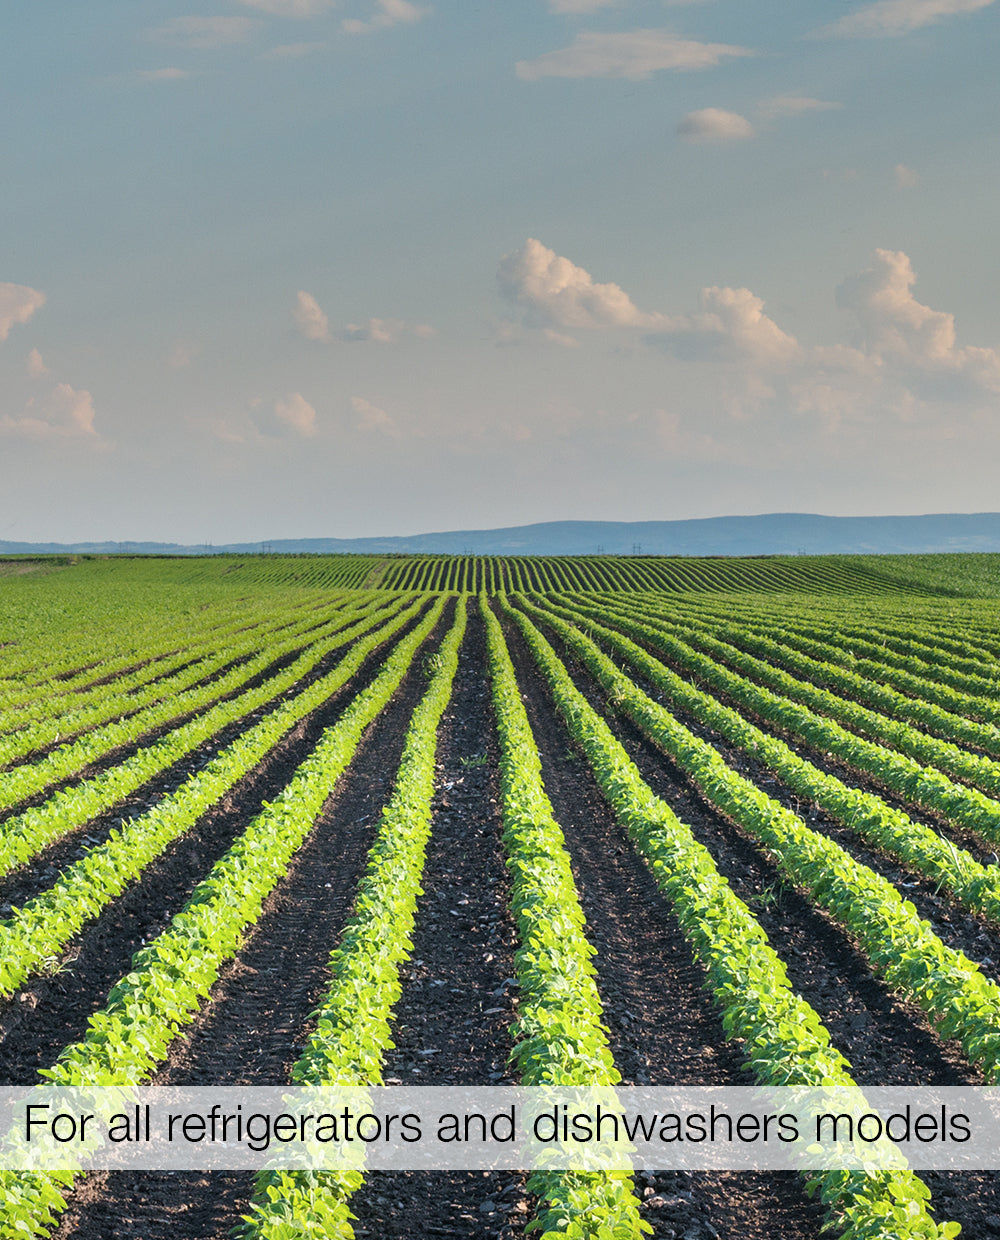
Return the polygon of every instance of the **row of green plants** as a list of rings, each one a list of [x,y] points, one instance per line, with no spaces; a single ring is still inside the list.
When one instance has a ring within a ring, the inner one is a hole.
[[[869,679],[889,685],[921,700],[934,703],[954,713],[994,724],[1000,723],[1000,706],[995,696],[989,696],[988,691],[972,693],[958,690],[941,681],[940,667],[903,659],[901,667],[891,665],[883,659],[857,657],[849,649],[786,628],[757,622],[749,627],[817,659],[843,667]],[[910,668],[920,668],[916,673]]]
[[[825,810],[832,818],[934,882],[968,908],[1000,924],[1000,869],[979,864],[970,854],[900,810],[892,808],[875,795],[850,787],[798,755],[785,742],[753,725],[738,712],[691,685],[646,652],[635,640],[656,646],[659,635],[652,629],[611,614],[612,629],[600,624],[582,609],[565,610],[549,603],[547,609],[584,627],[617,657],[626,659],[644,680],[674,708],[688,713],[774,773],[790,791]],[[758,711],[776,726],[783,727],[781,709]]]
[[[870,617],[871,623],[859,624],[857,613],[847,612],[828,616],[798,617],[791,626],[803,636],[810,636],[844,645],[854,653],[906,669],[917,663],[922,665],[921,672],[973,693],[995,693],[999,687],[992,669],[996,654],[994,632],[992,657],[982,644],[984,633],[973,630],[974,618],[963,612],[960,638],[955,635],[954,623],[943,628],[928,624],[926,619],[915,619],[908,624],[886,623],[886,617],[876,614]]]
[[[55,749],[36,762],[23,764],[4,772],[0,789],[0,808],[10,808],[84,769],[120,748],[140,743],[148,733],[203,711],[242,691],[247,682],[262,674],[273,673],[274,662],[301,649],[304,641],[296,636],[274,643],[215,679],[169,696],[135,713],[94,729]],[[314,649],[323,644],[364,612],[364,608],[350,616],[338,618],[316,635],[310,645]]]
[[[62,871],[55,883],[0,924],[0,995],[12,996],[29,976],[52,963],[75,935],[133,882],[154,859],[220,800],[286,736],[299,721],[323,704],[355,674],[367,657],[405,624],[412,611],[365,637],[359,638],[332,671],[277,707],[218,753],[204,768],[190,776],[176,791],[163,798],[152,809],[112,831],[105,842],[89,850],[85,856]]]
[[[350,643],[387,619],[383,612],[373,612],[348,629],[310,649],[265,683],[213,708],[148,747],[142,748],[123,762],[84,781],[60,791],[41,804],[6,820],[0,827],[0,876],[13,871],[49,844],[117,804],[161,772],[210,741],[222,729],[239,721],[289,691],[327,655]],[[406,622],[425,604],[418,602],[388,622],[391,632]]]
[[[83,1039],[63,1049],[55,1065],[40,1074],[55,1085],[122,1085],[143,1083],[166,1057],[179,1031],[194,1020],[224,963],[236,954],[248,929],[258,920],[264,901],[280,880],[358,746],[364,732],[396,692],[417,651],[439,622],[445,600],[441,597],[422,620],[392,651],[375,680],[355,697],[334,726],[330,727],[281,793],[261,811],[197,887],[169,927],[133,957],[131,970],[111,989],[106,1006],[91,1016]],[[74,1183],[75,1173],[0,1172],[0,1239],[13,1240],[46,1232],[66,1205],[62,1190]]]
[[[610,1085],[621,1079],[609,1047],[592,958],[596,951],[589,941],[564,838],[543,785],[540,760],[500,624],[481,595],[480,604],[486,628],[490,682],[500,745],[500,778],[504,843],[511,880],[511,901],[520,941],[514,962],[520,997],[512,1057],[524,1085]],[[637,1237],[652,1229],[640,1217],[630,1176],[620,1173],[535,1171],[527,1185],[540,1199],[535,1225],[541,1240]]]
[[[771,946],[763,929],[719,872],[711,855],[664,801],[652,792],[615,736],[580,693],[550,644],[525,613],[502,601],[506,611],[516,623],[542,673],[572,739],[583,752],[606,799],[672,905],[685,936],[704,969],[728,1037],[741,1040],[748,1067],[761,1085],[854,1085],[846,1058],[835,1048],[817,1012],[792,989],[785,966]],[[838,1229],[842,1240],[928,1240],[958,1235],[958,1223],[935,1223],[927,1212],[928,1188],[917,1176],[905,1171],[856,1172],[830,1171],[807,1176],[807,1187],[828,1207],[830,1224]]]
[[[143,683],[143,677],[162,662],[181,655],[192,641],[224,639],[227,634],[255,624],[273,624],[305,607],[274,597],[234,600],[223,597],[192,612],[162,616],[153,625],[139,612],[134,618],[128,608],[90,620],[80,619],[87,638],[79,640],[74,631],[34,638],[30,627],[18,633],[18,641],[0,652],[0,706],[3,710],[32,712],[40,701],[82,697],[100,681],[119,677],[126,685]],[[67,609],[68,620],[73,621],[73,613]],[[307,606],[315,606],[315,599],[310,599]]]
[[[775,670],[725,644],[703,638],[702,644],[722,647],[714,652],[760,679],[766,679],[827,712],[823,715],[732,671],[659,626],[654,627],[629,620],[625,612],[609,612],[615,626],[655,648],[697,682],[711,687],[776,729],[859,772],[863,772],[913,804],[974,831],[994,843],[1000,842],[1000,803],[976,788],[953,782],[943,771],[948,771],[1000,793],[1000,768],[996,763],[919,732],[908,725],[879,716]],[[904,752],[895,752],[855,734],[825,715],[844,717]],[[578,613],[596,619],[604,613],[586,607]],[[934,762],[934,766],[923,765],[913,754]]]
[[[432,663],[436,670],[410,722],[392,795],[381,815],[352,912],[330,961],[330,979],[313,1017],[315,1025],[292,1071],[293,1084],[308,1086],[381,1085],[384,1053],[391,1044],[391,1016],[401,993],[400,969],[412,952],[411,939],[431,825],[438,725],[450,699],[466,624],[466,600],[458,600],[455,620]],[[240,1233],[244,1240],[285,1240],[289,1236],[322,1240],[353,1240],[349,1200],[364,1180],[362,1171],[267,1171],[258,1175],[249,1212]]]
[[[929,702],[912,697],[888,686],[828,662],[807,655],[738,623],[716,621],[713,625],[681,617],[679,623],[683,625],[687,634],[698,634],[693,644],[699,644],[710,628],[716,639],[722,639],[741,651],[759,656],[778,671],[793,672],[802,677],[812,686],[828,686],[854,701],[874,707],[882,717],[889,716],[912,723],[933,734],[983,750],[988,754],[1000,756],[1000,726],[968,719]],[[672,628],[679,620],[671,611],[635,608],[625,604],[629,614],[641,615],[659,624],[669,620]]]
[[[805,890],[850,932],[874,968],[890,986],[910,996],[921,1007],[943,1038],[958,1037],[970,1062],[981,1067],[988,1081],[1000,1081],[1000,989],[966,956],[947,947],[895,887],[731,768],[711,745],[693,735],[664,708],[638,689],[591,640],[572,625],[550,612],[541,613],[525,599],[520,604],[554,630],[603,688],[614,710],[626,715],[689,776],[709,801],[767,847],[786,876]]]
[[[208,689],[208,682],[213,676],[224,694],[241,683],[236,674],[253,661],[256,665],[251,676],[268,667],[267,655],[271,662],[292,650],[322,636],[321,628],[339,627],[340,617],[336,616],[317,628],[315,617],[300,618],[297,624],[289,625],[286,617],[278,624],[225,634],[190,645],[162,665],[147,665],[142,674],[149,678],[142,685],[114,680],[67,704],[64,699],[40,699],[49,709],[40,710],[32,720],[20,720],[18,728],[0,726],[0,766],[6,766],[61,741],[60,752],[67,750],[66,741],[112,720],[122,722],[151,709],[151,726],[158,727],[156,708],[169,698],[179,706],[172,717],[199,705],[187,706],[187,692],[197,688]]]

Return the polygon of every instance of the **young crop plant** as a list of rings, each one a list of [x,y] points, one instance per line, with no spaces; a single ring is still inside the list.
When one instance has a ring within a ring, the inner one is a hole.
[[[394,695],[419,648],[439,622],[446,598],[439,598],[419,624],[390,653],[376,679],[355,697],[337,722],[328,729],[278,797],[268,803],[194,891],[168,928],[133,957],[131,970],[111,989],[107,1005],[90,1017],[85,1037],[62,1050],[55,1065],[40,1074],[51,1083],[59,1085],[101,1085],[138,1084],[147,1079],[165,1057],[180,1030],[194,1020],[225,962],[237,953],[247,929],[258,920],[264,901],[282,877],[339,778],[349,764],[365,730]],[[73,1174],[0,1172],[0,1240],[17,1240],[46,1231],[65,1204],[60,1189],[73,1183]]]
[[[556,631],[607,692],[615,710],[625,713],[691,778],[711,803],[766,845],[787,877],[810,892],[815,900],[843,924],[887,983],[915,999],[944,1038],[958,1037],[970,1062],[981,1066],[988,1081],[1000,1081],[1000,988],[963,954],[948,948],[888,881],[857,861],[836,843],[810,828],[797,816],[733,770],[709,744],[696,737],[623,675],[593,642],[572,625],[521,600],[523,605]]]
[[[689,683],[645,652],[627,634],[657,645],[658,633],[612,613],[617,630],[597,623],[590,608],[565,609],[551,603],[546,610],[584,625],[610,649],[626,660],[676,708],[686,711],[776,773],[790,790],[822,807],[836,820],[938,884],[968,908],[1000,924],[1000,870],[979,864],[969,853],[869,792],[851,788],[797,755],[786,743],[754,726],[735,711]],[[780,704],[770,711],[760,708],[759,712],[780,728],[787,727]],[[625,700],[622,692],[615,691],[616,704]],[[698,664],[702,679],[714,683]],[[674,645],[674,639],[665,637],[662,644]]]
[[[328,654],[354,641],[387,618],[374,610],[349,628],[314,646],[263,684],[215,707],[114,767],[59,792],[39,806],[28,809],[0,824],[0,876],[9,873],[46,846],[108,809],[221,731],[290,690]],[[384,641],[418,613],[424,603],[418,602],[385,623],[380,631]]]
[[[707,982],[721,1010],[726,1036],[742,1039],[750,1070],[761,1084],[855,1086],[846,1058],[832,1046],[829,1034],[816,1012],[790,987],[785,966],[769,944],[766,934],[720,873],[710,855],[664,801],[655,796],[608,727],[579,692],[555,652],[529,618],[501,597],[501,605],[520,629],[575,743],[581,747],[607,800],[674,907],[683,932],[706,971]],[[929,1189],[914,1173],[901,1171],[855,1172],[829,1171],[807,1176],[807,1191],[817,1193],[829,1210],[829,1223],[843,1240],[943,1240],[958,1235],[959,1223],[936,1223],[927,1212]]]
[[[466,624],[466,600],[458,599],[455,622],[434,657],[435,667],[427,691],[411,718],[392,795],[383,811],[352,913],[330,961],[331,979],[314,1015],[316,1025],[292,1070],[293,1084],[314,1086],[382,1084],[382,1060],[390,1041],[392,1013],[401,993],[399,970],[412,951],[411,938],[431,825],[438,725],[450,699]],[[249,1213],[239,1234],[246,1240],[281,1240],[289,1234],[326,1240],[353,1240],[348,1201],[364,1180],[361,1171],[323,1172],[273,1171],[258,1175]]]
[[[521,997],[513,1057],[525,1085],[612,1085],[621,1079],[611,1055],[591,958],[595,951],[585,935],[585,922],[562,833],[542,784],[540,760],[499,623],[482,595],[479,600],[487,632],[489,670],[501,752],[500,767],[504,842],[512,881],[512,906],[522,944],[514,959]],[[529,1180],[529,1188],[541,1198],[535,1227],[541,1240],[596,1240],[600,1237],[632,1238],[652,1229],[639,1216],[630,1176],[615,1173],[538,1171]]]
[[[13,995],[26,979],[59,953],[84,925],[96,918],[107,904],[124,890],[171,842],[194,824],[198,817],[215,804],[285,736],[294,725],[345,685],[361,666],[365,659],[396,631],[410,613],[403,613],[399,620],[357,641],[332,671],[272,711],[146,813],[110,833],[108,839],[62,872],[53,886],[25,904],[6,921],[0,921],[0,996]]]

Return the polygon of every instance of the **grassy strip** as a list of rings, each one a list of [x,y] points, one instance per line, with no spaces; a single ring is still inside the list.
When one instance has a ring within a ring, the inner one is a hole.
[[[481,607],[487,630],[489,668],[501,751],[500,767],[505,849],[512,880],[512,906],[522,944],[514,957],[520,995],[513,1056],[525,1085],[612,1085],[621,1079],[611,1055],[591,959],[595,950],[585,935],[585,922],[563,836],[543,787],[540,760],[499,623],[481,595]],[[541,1199],[536,1224],[543,1240],[558,1238],[636,1237],[652,1229],[640,1219],[630,1175],[590,1172],[534,1172],[528,1186]]]
[[[435,659],[436,669],[425,695],[412,716],[392,796],[383,811],[353,911],[330,962],[331,979],[315,1015],[316,1025],[291,1073],[297,1085],[324,1086],[382,1083],[381,1071],[385,1050],[390,1044],[390,1020],[401,991],[398,971],[412,950],[411,938],[431,825],[438,726],[450,698],[466,624],[466,602],[459,599],[456,618]],[[361,1171],[333,1172],[269,1171],[258,1175],[250,1211],[240,1232],[244,1240],[283,1240],[289,1236],[351,1240],[354,1234],[347,1202],[363,1181]]]
[[[587,637],[559,618],[547,613],[542,619],[560,635],[607,692],[615,708],[626,714],[687,773],[711,802],[769,847],[781,869],[844,925],[888,984],[914,998],[944,1037],[958,1037],[970,1062],[980,1064],[989,1082],[1000,1080],[1000,988],[963,954],[949,949],[889,883],[733,770],[709,744],[696,738],[664,709],[641,692]]]
[[[376,679],[352,701],[338,722],[328,730],[279,796],[261,811],[198,887],[167,929],[133,957],[132,968],[111,990],[107,1005],[90,1017],[84,1039],[63,1049],[55,1065],[40,1074],[56,1085],[109,1085],[142,1083],[168,1054],[171,1042],[195,1017],[225,961],[237,953],[246,929],[256,921],[265,900],[280,879],[356,750],[364,731],[395,693],[418,648],[435,627],[446,600],[440,598],[417,627],[394,648]],[[0,1172],[0,1240],[18,1240],[47,1231],[66,1204],[59,1189],[72,1185],[74,1173],[34,1173]]]
[[[708,983],[721,1010],[727,1036],[742,1039],[750,1070],[761,1084],[855,1086],[845,1057],[831,1045],[829,1034],[816,1012],[791,988],[784,964],[771,947],[762,928],[719,873],[710,854],[666,804],[652,793],[616,738],[576,688],[552,648],[527,616],[503,604],[522,631],[573,739],[584,752],[605,796],[673,905],[683,931],[705,969]],[[925,1211],[930,1191],[913,1173],[829,1171],[807,1176],[807,1185],[828,1206],[831,1224],[839,1228],[841,1240],[942,1240],[959,1234],[957,1223],[936,1224]]]
[[[299,659],[260,686],[215,707],[115,767],[55,794],[40,806],[25,811],[3,823],[0,832],[0,877],[25,863],[42,848],[106,810],[229,725],[270,702],[288,690],[331,651],[349,644],[385,618],[372,612],[350,628],[308,650]],[[418,603],[389,622],[393,631],[418,611],[422,604]]]

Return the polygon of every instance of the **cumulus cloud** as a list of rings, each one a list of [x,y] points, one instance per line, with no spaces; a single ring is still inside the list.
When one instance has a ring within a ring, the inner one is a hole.
[[[136,77],[143,81],[150,82],[163,82],[180,80],[191,76],[189,71],[176,67],[165,67],[160,69],[140,71],[136,71]]]
[[[677,126],[677,134],[685,140],[694,143],[721,143],[752,138],[755,134],[751,123],[744,117],[737,113],[717,108],[705,108],[686,114]]]
[[[275,416],[280,423],[302,437],[313,437],[316,433],[316,409],[298,392],[293,392],[285,398],[276,401],[274,407]]]
[[[27,286],[0,282],[0,342],[5,341],[14,326],[27,323],[38,309],[44,305],[46,300],[45,294]]]
[[[517,75],[527,81],[551,76],[572,78],[601,77],[642,80],[661,70],[693,70],[712,67],[725,57],[741,57],[755,54],[749,49],[727,44],[705,43],[680,38],[665,29],[641,29],[633,31],[613,33],[581,32],[570,47],[547,53],[531,61],[519,61],[516,66]]]
[[[368,21],[356,19],[343,19],[342,28],[348,33],[365,33],[402,24],[414,24],[430,14],[430,8],[418,6],[409,0],[376,0],[376,11]]]
[[[26,368],[29,375],[33,378],[39,378],[44,377],[50,373],[38,349],[33,347],[26,358]]]
[[[95,413],[91,395],[88,391],[75,389],[66,383],[57,383],[48,393],[38,398],[31,397],[20,416],[0,415],[0,433],[11,436],[33,439],[97,437],[94,425]]]
[[[354,396],[350,401],[353,411],[358,415],[357,428],[366,431],[379,431],[385,433],[393,433],[396,428],[395,420],[384,410],[362,397]]]
[[[1000,352],[994,349],[958,345],[954,314],[936,311],[916,300],[912,291],[916,278],[910,259],[904,252],[877,249],[871,266],[843,283],[837,291],[838,304],[852,313],[857,322],[856,344],[867,354],[878,359],[880,363],[915,372],[937,372],[960,376],[984,390],[1000,393]]]
[[[782,330],[775,321],[764,313],[764,301],[748,289],[712,286],[701,290],[699,311],[691,315],[673,316],[662,329],[647,336],[647,342],[686,360],[733,363],[759,370],[783,370],[801,358],[803,351],[796,339]]]
[[[208,50],[247,42],[257,33],[261,24],[258,20],[247,17],[199,16],[179,16],[150,31],[148,36],[154,41],[197,50]]]
[[[841,109],[842,105],[836,102],[825,101],[805,96],[776,96],[758,103],[757,111],[764,120],[771,120],[800,115],[811,112]]]
[[[296,328],[302,336],[310,340],[323,341],[329,339],[329,327],[328,318],[314,297],[306,291],[300,290],[297,294],[297,299],[292,315]]]
[[[929,25],[938,23],[950,17],[975,12],[991,5],[995,0],[877,0],[877,2],[861,8],[821,28],[816,34],[826,37],[862,37],[899,36]]]
[[[275,16],[298,19],[320,16],[333,8],[337,0],[239,0],[244,6]]]
[[[588,272],[532,238],[519,249],[504,256],[498,268],[498,282],[503,296],[525,308],[533,324],[540,327],[598,328],[605,327],[657,327],[663,320],[663,316],[643,312],[635,305],[621,287],[612,283],[596,283]]]
[[[901,189],[907,189],[915,187],[919,181],[919,175],[914,169],[902,163],[899,163],[894,166],[893,173],[894,181],[897,187]]]

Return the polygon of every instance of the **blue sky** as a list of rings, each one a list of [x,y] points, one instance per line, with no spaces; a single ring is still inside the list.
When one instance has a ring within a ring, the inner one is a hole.
[[[867,514],[1000,509],[995,462],[1000,454],[999,141],[996,54],[999,6],[991,0],[882,0],[874,4],[640,0],[220,0],[217,4],[90,1],[23,5],[0,48],[6,117],[0,239],[0,539],[155,539],[204,542],[419,532],[571,518],[633,520],[779,511]]]

